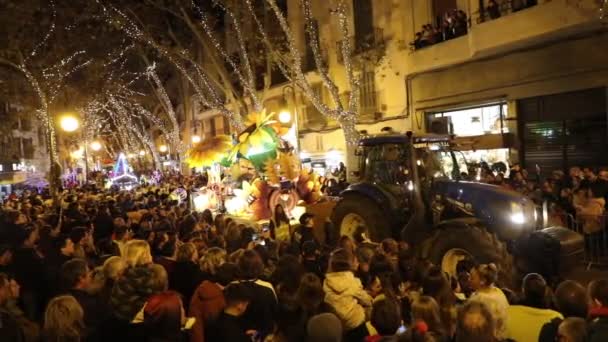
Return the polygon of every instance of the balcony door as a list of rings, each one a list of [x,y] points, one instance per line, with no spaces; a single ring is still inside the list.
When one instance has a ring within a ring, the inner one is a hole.
[[[371,45],[374,41],[374,34],[373,11],[372,0],[353,0],[355,41],[355,49],[360,50],[364,47]]]

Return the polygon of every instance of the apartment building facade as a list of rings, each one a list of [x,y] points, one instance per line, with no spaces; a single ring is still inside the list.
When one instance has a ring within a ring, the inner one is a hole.
[[[360,110],[357,128],[364,133],[376,134],[389,127],[395,131],[450,133],[456,135],[468,161],[521,163],[528,168],[563,169],[573,165],[600,165],[607,141],[608,83],[608,33],[606,23],[601,21],[598,2],[594,0],[497,0],[498,7],[492,7],[487,0],[347,0],[353,57],[360,80]],[[286,109],[298,112],[298,133],[301,156],[319,168],[332,169],[345,160],[346,147],[343,134],[336,122],[323,117],[305,97],[274,70],[270,76],[273,85],[266,93],[264,107],[276,112]],[[331,76],[343,94],[348,94],[348,84],[339,48],[342,38],[333,11],[337,0],[315,1],[311,2],[321,40],[320,47]],[[332,103],[314,68],[298,0],[285,0],[282,4],[309,71],[308,77],[321,98]],[[194,109],[192,131],[202,137],[230,132],[229,122],[216,112]]]
[[[23,183],[29,180],[43,178],[49,167],[48,156],[43,126],[41,128],[32,109],[9,101],[8,98],[0,99],[0,120],[3,124],[0,136],[0,193],[9,194],[14,185]]]

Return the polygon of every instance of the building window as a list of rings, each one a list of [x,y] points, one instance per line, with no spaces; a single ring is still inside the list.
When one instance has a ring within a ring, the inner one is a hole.
[[[353,0],[354,18],[355,47],[355,51],[361,51],[366,50],[374,44],[375,36],[374,32],[372,0]]]
[[[360,108],[361,118],[365,119],[374,118],[375,114],[377,111],[377,95],[375,87],[375,73],[372,69],[371,71],[363,71],[361,75],[360,88]]]
[[[33,159],[34,157],[34,152],[33,139],[29,138],[30,139],[22,139],[23,154],[23,158],[28,159]]]
[[[306,116],[306,126],[312,129],[319,129],[323,128],[327,125],[327,121],[325,117],[313,104],[313,103],[307,100],[306,103],[305,118]],[[322,84],[318,83],[312,85],[312,88],[318,98],[322,101],[323,97],[323,89]]]
[[[30,119],[28,118],[20,118],[20,127],[22,131],[24,131],[29,132],[32,128],[32,123]]]

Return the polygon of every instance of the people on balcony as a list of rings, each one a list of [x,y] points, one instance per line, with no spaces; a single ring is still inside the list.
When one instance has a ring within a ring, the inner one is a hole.
[[[416,33],[416,38],[411,44],[413,49],[415,50],[461,36],[466,35],[468,31],[468,18],[465,12],[457,9],[450,10],[437,18],[439,25],[435,26],[431,24],[427,24],[423,25],[422,30]]]

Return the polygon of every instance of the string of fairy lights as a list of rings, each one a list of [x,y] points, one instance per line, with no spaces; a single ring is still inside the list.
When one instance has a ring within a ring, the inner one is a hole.
[[[144,121],[148,121],[160,129],[176,152],[183,154],[186,146],[180,140],[180,128],[174,108],[153,63],[144,72],[134,73],[135,77],[126,83],[120,80],[119,71],[123,70],[127,62],[126,55],[135,48],[135,43],[124,40],[115,55],[109,54],[108,61],[103,63],[104,68],[113,70],[108,75],[108,81],[117,84],[115,89],[92,101],[82,110],[86,119],[84,134],[90,139],[101,132],[101,127],[125,127],[112,134],[125,150],[137,151],[143,147],[155,153],[154,142],[145,128]],[[347,143],[352,146],[360,136],[356,129],[357,114],[359,110],[360,86],[356,68],[351,58],[353,49],[349,28],[348,6],[342,1],[338,1],[332,13],[337,22],[341,38],[339,47],[349,88],[347,100],[341,95],[339,88],[329,72],[322,53],[320,36],[313,14],[311,0],[300,0],[307,35],[310,39],[310,46],[318,74],[331,99],[330,105],[314,90],[302,68],[303,58],[287,18],[274,0],[264,0],[274,14],[287,43],[287,53],[285,57],[272,42],[266,31],[266,24],[257,16],[252,0],[245,0],[246,8],[277,66],[287,79],[295,84],[299,92],[311,102],[326,117],[337,120],[343,129]],[[215,110],[227,117],[232,126],[242,129],[243,125],[240,111],[231,109],[210,78],[207,70],[186,50],[170,50],[154,40],[122,10],[97,0],[103,9],[103,17],[107,23],[119,27],[131,41],[139,41],[152,48],[176,68],[192,87],[203,107]],[[47,131],[52,161],[57,161],[57,146],[55,129],[49,109],[67,77],[90,64],[91,60],[80,61],[86,54],[85,50],[76,51],[52,65],[43,69],[37,77],[27,65],[48,42],[57,28],[55,2],[50,0],[51,13],[51,23],[44,37],[20,63],[19,67],[34,90],[40,102],[37,113]],[[230,21],[233,31],[240,62],[230,55],[212,27],[209,16],[194,2],[190,2],[198,17],[197,22],[217,53],[229,65],[255,110],[262,110],[262,100],[256,89],[255,78],[242,25],[242,12],[236,12],[228,6],[216,1]],[[145,95],[131,90],[129,85],[146,76],[153,84],[170,125],[156,115],[132,98]],[[608,16],[608,0],[601,0],[599,4],[599,18],[604,21]]]
[[[244,128],[243,120],[240,114],[226,107],[225,100],[221,98],[216,89],[210,83],[204,72],[195,61],[186,51],[181,51],[177,56],[173,53],[149,37],[122,11],[112,6],[106,6],[99,0],[96,1],[102,8],[102,17],[110,25],[118,26],[127,36],[136,41],[141,42],[157,51],[180,71],[181,75],[187,79],[194,89],[198,99],[202,101],[203,105],[208,108],[219,111],[222,114],[227,117],[230,123],[239,130]],[[187,63],[194,66],[194,70],[191,70],[185,66],[183,62]],[[192,77],[193,74],[199,77],[200,83]],[[205,89],[200,88],[200,84],[204,85]]]
[[[172,145],[181,156],[185,151],[186,147],[181,141],[179,132],[180,130],[179,125],[176,114],[174,110],[173,105],[168,95],[162,82],[158,76],[156,72],[156,64],[153,64],[148,67],[146,71],[147,76],[153,81],[156,87],[155,90],[158,94],[165,111],[168,116],[173,127],[169,136],[170,141]]]
[[[356,126],[358,107],[358,81],[354,74],[354,70],[351,59],[352,51],[348,29],[348,23],[345,3],[339,2],[336,12],[343,42],[341,51],[351,90],[348,107],[346,110],[340,96],[339,89],[331,78],[323,59],[320,49],[319,33],[313,19],[312,8],[310,0],[301,0],[300,4],[304,14],[305,28],[311,40],[310,46],[317,67],[317,71],[329,93],[335,108],[330,108],[321,97],[321,95],[313,90],[306,76],[302,71],[302,59],[288,22],[275,0],[266,0],[275,15],[288,43],[289,53],[294,66],[290,68],[290,75],[294,75],[294,81],[307,99],[322,113],[329,118],[337,120],[344,132],[347,144],[352,146],[356,145],[359,135]],[[253,11],[250,2],[246,0],[249,10]],[[263,31],[263,26],[258,25],[259,29]]]
[[[216,2],[216,5],[221,7],[230,18],[237,40],[237,46],[247,74],[247,79],[243,74],[241,70],[232,57],[228,53],[224,47],[215,35],[214,31],[209,24],[207,14],[201,10],[195,2],[191,1],[192,6],[200,17],[199,23],[202,25],[203,31],[209,39],[215,49],[231,67],[233,72],[250,98],[256,111],[261,111],[263,106],[258,96],[255,87],[255,78],[252,71],[247,50],[239,22],[234,14],[228,7]]]

